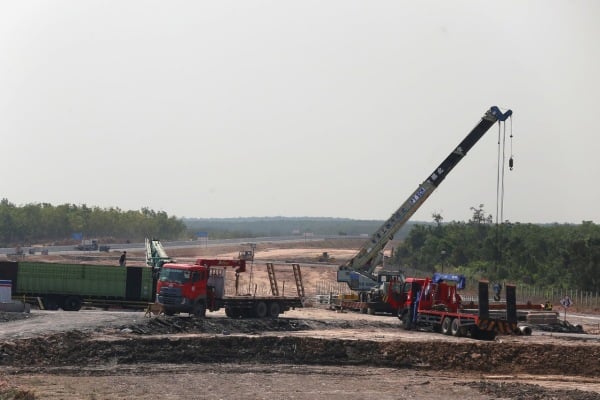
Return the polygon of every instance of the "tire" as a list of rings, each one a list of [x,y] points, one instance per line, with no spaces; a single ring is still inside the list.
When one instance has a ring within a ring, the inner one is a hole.
[[[198,318],[204,318],[206,314],[206,308],[204,304],[205,303],[198,303],[194,305],[194,306],[191,313],[190,314]]]
[[[53,310],[51,311],[57,310],[60,308],[58,299],[57,299],[53,297],[47,297],[43,299],[43,305],[46,311],[47,310]]]
[[[268,311],[269,317],[273,318],[277,318],[281,311],[281,307],[280,307],[279,303],[275,302],[271,302],[268,307]]]
[[[264,301],[260,301],[255,305],[254,309],[254,313],[257,318],[264,318],[267,316],[268,310],[267,305]]]
[[[64,311],[78,311],[81,309],[82,303],[82,299],[77,296],[70,296],[64,299],[62,307]]]
[[[451,317],[445,317],[442,322],[441,330],[443,335],[451,335],[451,331],[452,319]]]
[[[451,327],[451,335],[453,336],[460,337],[465,336],[465,332],[463,327],[461,326],[460,321],[458,318],[456,318],[452,320]]]
[[[400,317],[399,317],[401,320],[403,329],[408,331],[412,329],[412,323],[410,314],[412,314],[410,312],[406,312]]]

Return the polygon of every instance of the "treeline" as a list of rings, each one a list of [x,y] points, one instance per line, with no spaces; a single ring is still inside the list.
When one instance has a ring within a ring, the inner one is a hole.
[[[484,278],[501,281],[510,281],[556,288],[573,287],[588,291],[598,291],[600,287],[600,226],[587,221],[579,225],[558,224],[545,225],[510,223],[494,225],[490,218],[475,218],[467,222],[438,223],[430,226],[416,225],[397,249],[394,258],[395,263],[415,268],[426,268],[437,271],[461,273],[473,278]]]
[[[11,247],[19,245],[58,243],[81,235],[85,238],[108,238],[115,241],[143,241],[145,237],[154,236],[164,239],[176,239],[186,236],[187,231],[184,222],[174,217],[170,217],[164,212],[158,212],[145,208],[138,211],[124,211],[117,208],[109,208],[89,207],[85,205],[66,204],[55,206],[46,203],[17,206],[11,203],[6,199],[1,199],[0,204],[0,247]]]
[[[210,238],[224,238],[302,235],[308,233],[316,235],[345,235],[354,236],[366,234],[370,235],[378,229],[384,221],[376,220],[358,220],[338,218],[281,217],[266,217],[262,218],[209,218],[183,219],[191,232],[195,234],[199,232],[208,233]],[[400,239],[406,236],[412,224],[411,222],[397,233],[396,238]]]

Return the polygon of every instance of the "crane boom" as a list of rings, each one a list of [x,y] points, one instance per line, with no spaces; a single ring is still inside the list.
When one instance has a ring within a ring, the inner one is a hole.
[[[174,261],[169,257],[161,243],[159,239],[151,239],[145,238],[146,258],[146,262],[148,266],[153,267],[156,273],[161,268],[163,264]]]
[[[409,197],[399,208],[372,236],[361,248],[355,257],[351,259],[339,268],[337,275],[337,282],[346,282],[352,290],[365,291],[377,285],[377,278],[373,273],[376,267],[381,261],[381,252],[389,241],[393,238],[394,234],[398,232],[446,177],[451,170],[458,164],[467,153],[496,122],[505,120],[512,115],[511,109],[503,113],[498,107],[492,106],[485,114],[481,120],[463,140]]]

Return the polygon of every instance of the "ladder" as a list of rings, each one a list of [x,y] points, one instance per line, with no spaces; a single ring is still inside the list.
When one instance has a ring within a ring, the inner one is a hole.
[[[273,263],[267,263],[267,267],[268,277],[270,282],[271,290],[273,296],[279,296],[279,292],[277,283],[275,275],[274,267]]]
[[[305,292],[303,284],[301,275],[300,266],[299,264],[292,264],[294,275],[298,296],[303,300],[305,296]]]

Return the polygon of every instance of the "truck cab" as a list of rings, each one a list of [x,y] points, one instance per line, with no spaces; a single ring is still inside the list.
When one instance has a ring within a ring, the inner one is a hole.
[[[187,312],[199,316],[205,316],[208,295],[209,267],[193,264],[184,264],[168,263],[163,265],[158,276],[157,289],[157,300],[165,307],[165,314],[172,315],[178,312]]]

